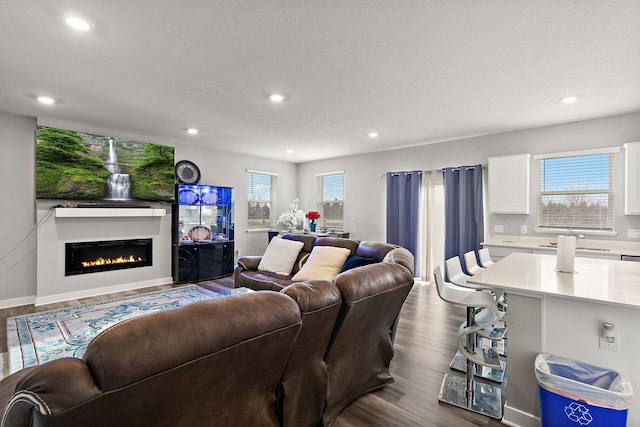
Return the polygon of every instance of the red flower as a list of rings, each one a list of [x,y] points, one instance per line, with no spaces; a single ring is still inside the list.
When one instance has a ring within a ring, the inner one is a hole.
[[[322,216],[316,211],[308,211],[305,216],[309,219],[313,221],[314,221],[320,218]]]

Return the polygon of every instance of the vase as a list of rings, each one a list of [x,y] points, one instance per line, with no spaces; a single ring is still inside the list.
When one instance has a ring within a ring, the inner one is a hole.
[[[315,232],[316,230],[316,223],[315,221],[311,221],[310,224],[310,230],[311,232]]]

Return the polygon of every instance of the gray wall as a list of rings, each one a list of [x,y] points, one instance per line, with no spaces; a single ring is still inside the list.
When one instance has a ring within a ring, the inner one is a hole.
[[[12,301],[11,305],[26,304],[24,297],[36,294],[36,236],[34,230],[36,221],[34,176],[35,172],[35,134],[36,118],[0,113],[0,177],[2,191],[0,201],[0,302],[6,300]]]
[[[487,157],[526,153],[539,154],[604,147],[621,146],[626,142],[640,141],[640,113],[629,114],[566,124],[464,139],[403,149],[300,164],[298,171],[298,185],[303,206],[315,206],[316,182],[315,173],[340,170],[345,170],[345,229],[351,233],[351,237],[359,239],[386,240],[385,217],[386,172],[406,170],[432,170],[452,166],[479,164],[487,165]],[[617,158],[615,182],[616,190],[616,212],[615,225],[618,237],[602,237],[608,239],[626,239],[628,228],[640,228],[640,216],[624,216],[624,149]],[[505,234],[520,234],[520,225],[526,224],[531,235],[535,225],[535,217],[533,209],[531,215],[490,215],[485,220],[490,231],[495,223],[504,225]],[[535,207],[535,179],[532,175],[531,190],[531,206]]]

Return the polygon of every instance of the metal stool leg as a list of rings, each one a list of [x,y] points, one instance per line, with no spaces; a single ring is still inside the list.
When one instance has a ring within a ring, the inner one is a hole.
[[[466,373],[465,377],[461,377],[448,374],[445,374],[438,397],[439,401],[497,419],[502,419],[503,413],[502,409],[503,405],[502,392],[500,386],[476,381],[474,374],[476,365],[470,357],[466,357]],[[475,354],[475,332],[471,332],[466,335],[466,350],[471,354]],[[471,307],[467,307],[467,316],[466,329],[471,329],[475,326],[474,315],[474,309]]]

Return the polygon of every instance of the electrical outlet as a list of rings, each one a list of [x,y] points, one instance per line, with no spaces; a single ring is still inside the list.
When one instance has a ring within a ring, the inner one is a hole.
[[[599,341],[599,348],[610,351],[619,352],[620,350],[620,331],[615,329],[605,329],[601,331]]]
[[[521,229],[520,230],[521,234],[527,234],[528,230],[527,225],[521,225]]]
[[[497,233],[504,233],[504,226],[502,225],[495,225],[494,228],[494,232]]]

